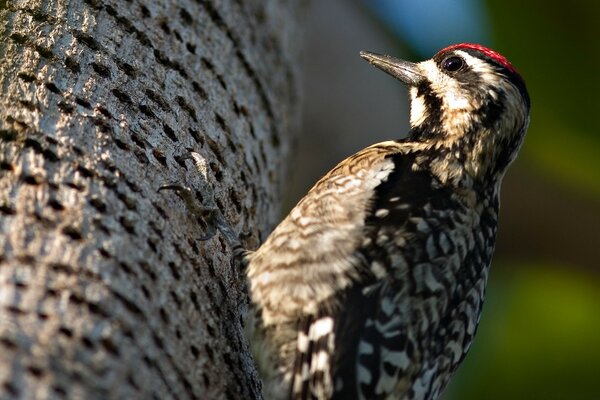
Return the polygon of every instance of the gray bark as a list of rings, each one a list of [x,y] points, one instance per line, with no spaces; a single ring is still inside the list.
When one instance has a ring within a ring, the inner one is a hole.
[[[172,193],[157,193],[157,188],[166,182],[197,186],[202,178],[181,156],[191,149],[203,155],[209,163],[208,181],[215,189],[216,203],[237,232],[248,232],[244,245],[254,249],[278,218],[278,207],[289,147],[298,116],[298,72],[300,0],[171,0],[112,1],[96,0],[0,0],[0,398],[207,398],[260,398],[260,386],[242,335],[239,306],[245,300],[243,280],[232,264],[226,243],[219,236],[202,243],[203,226],[190,218],[182,202]]]

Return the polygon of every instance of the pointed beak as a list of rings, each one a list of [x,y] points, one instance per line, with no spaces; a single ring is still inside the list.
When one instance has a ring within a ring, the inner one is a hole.
[[[416,86],[425,79],[417,64],[398,59],[390,56],[377,54],[365,51],[361,51],[360,56],[374,66],[384,71],[409,86]]]

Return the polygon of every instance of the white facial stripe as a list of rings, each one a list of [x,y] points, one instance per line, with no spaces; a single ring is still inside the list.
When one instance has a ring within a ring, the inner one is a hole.
[[[457,123],[464,125],[471,122],[468,115],[459,115],[457,112],[461,113],[472,108],[469,100],[468,93],[461,86],[457,80],[442,71],[434,60],[428,60],[418,64],[430,83],[430,87],[434,95],[441,100],[444,116]],[[411,92],[412,97],[411,112],[411,126],[415,127],[423,123],[427,115],[426,105],[423,98],[416,97],[416,90]]]
[[[416,96],[418,90],[415,86],[410,89],[411,101],[410,118],[410,122],[411,126],[415,127],[420,125],[426,120],[427,116],[427,110],[425,102],[423,97]]]

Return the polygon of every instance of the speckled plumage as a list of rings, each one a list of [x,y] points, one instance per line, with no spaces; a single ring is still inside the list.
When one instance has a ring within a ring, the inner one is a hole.
[[[516,154],[528,125],[529,98],[521,79],[504,58],[486,48],[461,44],[441,51],[431,60],[412,65],[420,76],[404,76],[406,71],[395,72],[395,59],[368,54],[364,58],[411,85],[411,132],[407,139],[380,143],[367,148],[341,162],[312,188],[255,253],[247,257],[252,310],[247,326],[252,349],[264,381],[264,396],[269,399],[436,399],[469,349],[479,320],[496,235],[501,178]],[[461,73],[444,69],[449,57],[460,57],[464,65]]]
[[[529,122],[529,98],[522,79],[504,57],[479,45],[461,44],[442,50],[430,60],[415,64],[370,53],[362,54],[369,62],[409,85],[411,99],[411,131],[406,139],[383,142],[369,147],[344,160],[320,180],[277,227],[257,251],[243,253],[229,230],[220,225],[246,268],[250,294],[250,308],[246,322],[247,336],[263,381],[265,399],[373,399],[436,400],[468,350],[479,321],[497,229],[500,184],[507,167],[516,156]]]

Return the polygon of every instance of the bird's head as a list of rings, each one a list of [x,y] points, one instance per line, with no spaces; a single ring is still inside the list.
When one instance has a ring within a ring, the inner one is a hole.
[[[378,68],[397,78],[409,87],[411,102],[410,122],[411,128],[409,140],[423,143],[444,154],[450,154],[476,179],[496,178],[501,177],[518,152],[528,125],[530,104],[529,96],[523,79],[506,58],[493,50],[477,44],[457,44],[443,49],[430,59],[419,63],[413,63],[397,59],[393,57],[361,51],[361,56]]]

